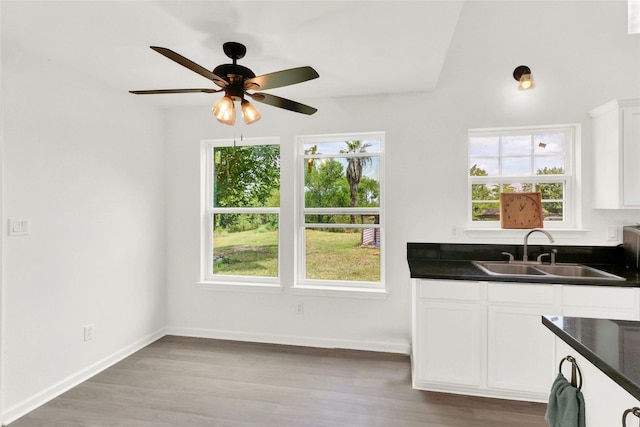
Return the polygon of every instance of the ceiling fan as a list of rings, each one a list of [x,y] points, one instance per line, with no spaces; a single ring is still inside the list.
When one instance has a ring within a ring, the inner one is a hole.
[[[233,64],[222,64],[210,71],[181,55],[167,48],[150,46],[155,51],[212,81],[221,89],[202,88],[191,89],[136,90],[129,92],[135,94],[160,94],[183,93],[215,93],[224,91],[224,96],[213,105],[212,112],[219,122],[229,125],[234,125],[236,115],[233,101],[239,101],[241,105],[242,116],[246,124],[251,124],[259,120],[261,116],[257,110],[249,101],[245,99],[245,95],[258,102],[300,113],[310,115],[316,112],[316,108],[294,101],[265,93],[253,91],[264,90],[291,85],[318,78],[318,74],[312,67],[306,66],[288,69],[258,76],[250,69],[241,65],[237,64],[237,60],[243,58],[246,53],[246,48],[243,44],[235,42],[225,42],[223,46],[224,54],[233,60]]]

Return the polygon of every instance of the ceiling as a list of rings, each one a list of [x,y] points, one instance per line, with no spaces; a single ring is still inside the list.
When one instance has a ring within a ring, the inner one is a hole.
[[[37,55],[123,91],[133,90],[216,87],[210,81],[149,49],[150,45],[166,47],[209,69],[231,61],[221,50],[225,41],[236,41],[247,45],[247,54],[239,63],[250,68],[258,75],[305,65],[313,66],[320,75],[319,79],[266,92],[303,102],[320,97],[328,97],[428,91],[435,87],[462,7],[461,1],[143,1],[1,1],[3,55],[8,51]],[[211,104],[211,94],[144,95],[144,102],[165,107]]]

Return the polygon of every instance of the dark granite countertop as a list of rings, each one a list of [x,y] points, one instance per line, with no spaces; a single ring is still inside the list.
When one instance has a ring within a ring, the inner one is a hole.
[[[629,321],[556,316],[542,316],[542,323],[560,338],[638,400],[640,400],[640,349],[638,345],[640,334],[640,321]]]
[[[626,268],[624,264],[624,249],[620,246],[564,246],[528,245],[529,259],[535,260],[539,254],[548,252],[553,248],[559,250],[556,259],[558,263],[575,263],[587,265],[625,278],[625,281],[596,280],[572,278],[565,279],[554,276],[497,276],[489,275],[471,263],[476,260],[491,261],[503,261],[507,259],[501,252],[512,253],[517,261],[522,259],[523,245],[465,244],[416,243],[407,243],[407,257],[411,278],[488,281],[595,285],[604,286],[635,287],[640,286],[640,270]]]

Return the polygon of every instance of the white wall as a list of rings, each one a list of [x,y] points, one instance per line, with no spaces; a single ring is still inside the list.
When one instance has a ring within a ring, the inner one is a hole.
[[[142,105],[128,93],[118,91],[61,65],[55,59],[37,56],[22,47],[17,39],[2,39],[2,94],[4,157],[3,234],[9,218],[30,218],[32,230],[29,236],[4,238],[2,389],[2,422],[8,422],[113,362],[164,334],[166,303],[164,263],[164,151],[162,112]],[[95,334],[92,341],[83,342],[83,327],[93,323]]]
[[[386,300],[305,296],[293,293],[293,229],[282,227],[282,276],[285,292],[277,295],[203,290],[198,287],[200,235],[199,142],[204,139],[233,137],[234,129],[218,124],[205,107],[177,109],[167,112],[167,223],[168,332],[191,335],[397,351],[408,350],[410,331],[409,274],[406,261],[406,242],[465,242],[492,243],[496,240],[464,234],[456,240],[450,236],[450,228],[466,226],[467,162],[466,131],[470,128],[572,123],[582,123],[583,216],[582,227],[590,231],[574,235],[561,234],[558,244],[608,245],[606,226],[629,224],[640,219],[640,211],[596,211],[590,208],[590,170],[598,165],[590,154],[591,138],[588,110],[614,98],[640,98],[640,37],[626,35],[626,2],[466,2],[436,92],[324,100],[307,99],[302,84],[297,99],[320,108],[316,115],[308,117],[259,105],[264,120],[248,127],[239,125],[235,136],[281,136],[282,148],[282,224],[293,223],[292,189],[295,135],[371,131],[386,131],[387,248],[386,279],[389,295]],[[536,90],[519,93],[511,73],[521,63],[532,67]],[[421,59],[415,58],[390,58],[390,79],[380,85],[393,85],[393,79],[402,79],[402,69]],[[304,302],[304,315],[295,314],[295,305]],[[519,244],[522,237],[506,239]]]
[[[558,239],[561,244],[614,244],[606,239],[606,226],[632,223],[640,219],[640,213],[590,210],[591,184],[588,171],[598,164],[592,157],[588,110],[611,99],[640,97],[640,35],[626,35],[626,1],[550,2],[466,2],[436,92],[312,101],[301,84],[298,99],[321,109],[311,118],[262,105],[263,121],[238,130],[236,135],[282,137],[282,224],[293,223],[293,140],[299,134],[371,131],[386,131],[387,247],[386,278],[389,294],[387,300],[317,297],[293,294],[293,229],[283,228],[283,295],[205,291],[198,289],[200,235],[199,140],[233,136],[233,129],[216,122],[205,107],[168,110],[165,115],[130,96],[63,66],[53,57],[32,56],[12,40],[2,39],[2,96],[4,156],[3,234],[9,217],[31,217],[33,233],[27,237],[4,237],[2,381],[0,404],[4,423],[163,333],[165,324],[170,332],[206,336],[397,351],[408,351],[410,306],[405,242],[492,242],[469,234],[453,240],[449,227],[464,227],[467,185],[466,136],[467,128],[578,122],[582,124],[583,227],[592,231]],[[537,87],[531,92],[517,92],[510,73],[521,63],[531,66]],[[389,80],[380,83],[382,89],[402,77],[402,70],[421,58],[389,58]],[[95,326],[95,339],[83,343],[82,328],[92,322]],[[304,316],[295,314],[295,305],[304,301]]]

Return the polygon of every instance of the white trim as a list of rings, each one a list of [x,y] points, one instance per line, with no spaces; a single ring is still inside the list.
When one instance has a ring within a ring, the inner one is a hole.
[[[280,137],[256,137],[238,140],[231,138],[227,139],[201,140],[200,147],[201,184],[200,191],[201,214],[200,280],[199,284],[201,289],[212,290],[228,290],[233,286],[242,286],[242,291],[247,291],[251,286],[256,291],[265,292],[265,282],[268,287],[279,287],[282,266],[281,259],[281,207],[214,207],[212,198],[213,192],[213,181],[207,172],[214,169],[212,154],[213,149],[217,147],[275,145],[281,147]],[[213,257],[213,247],[211,238],[213,231],[213,224],[212,215],[225,213],[254,214],[278,214],[278,269],[276,277],[268,277],[219,275],[213,274],[209,267]]]
[[[4,268],[4,247],[7,222],[6,216],[4,210],[4,129],[6,129],[4,125],[4,104],[0,98],[0,425],[4,425],[4,420],[3,413],[4,405],[2,396],[4,396],[4,365],[3,361],[6,360],[4,353],[6,346],[4,340],[4,326],[6,323],[5,315]],[[0,66],[0,82],[2,73]]]
[[[280,284],[276,283],[256,282],[254,283],[247,280],[249,278],[241,278],[238,276],[233,276],[238,278],[238,281],[232,280],[225,281],[224,279],[213,281],[201,281],[197,283],[200,290],[207,291],[216,291],[239,292],[261,293],[276,294],[281,294],[284,288]]]
[[[467,224],[466,231],[482,230],[486,228],[494,233],[501,233],[505,231],[498,227],[500,221],[472,221],[472,184],[490,183],[499,185],[514,182],[529,182],[533,183],[546,182],[560,182],[564,183],[563,200],[563,211],[564,219],[560,221],[544,221],[544,227],[553,230],[574,230],[579,233],[582,219],[580,187],[581,181],[581,171],[579,159],[581,153],[580,149],[581,135],[581,124],[570,124],[474,129],[469,129],[467,133]],[[472,177],[468,175],[470,155],[469,138],[474,137],[494,136],[498,137],[524,135],[534,135],[538,132],[550,133],[556,131],[567,136],[564,153],[565,159],[565,173],[561,175],[537,175]],[[487,202],[494,202],[499,204],[499,200]]]
[[[191,328],[171,326],[167,328],[167,335],[226,340],[298,346],[307,347],[356,350],[395,353],[409,355],[411,346],[409,342],[394,343],[379,341],[349,340],[330,338],[326,338],[292,335],[283,335],[243,332],[227,330],[199,328]]]
[[[383,287],[363,287],[349,286],[349,282],[337,282],[345,284],[345,286],[337,285],[322,285],[300,284],[294,286],[290,288],[290,292],[295,295],[306,295],[326,297],[344,297],[370,299],[386,299],[388,296],[388,291]],[[374,284],[377,286],[380,284],[376,283]]]
[[[295,167],[294,193],[296,210],[294,221],[294,252],[295,256],[294,269],[295,285],[290,289],[307,294],[323,296],[356,296],[361,297],[365,294],[361,290],[368,290],[370,296],[375,295],[379,298],[386,298],[385,281],[385,268],[386,248],[385,225],[386,219],[384,210],[385,200],[384,181],[385,143],[386,135],[384,131],[376,132],[304,135],[296,136]],[[319,158],[354,157],[353,153],[339,153],[309,155],[304,153],[304,144],[312,143],[343,142],[353,140],[374,140],[379,141],[380,145],[379,151],[370,153],[361,153],[361,157],[377,157],[379,162],[378,178],[380,203],[378,208],[352,208],[348,207],[328,208],[305,208],[304,203],[305,198],[304,189],[305,163],[299,160],[307,158]],[[380,232],[380,282],[363,282],[323,280],[318,282],[324,284],[320,285],[309,284],[315,282],[306,279],[305,230],[312,228],[378,228]],[[316,213],[331,214],[374,214],[379,216],[379,224],[306,224],[305,215]]]
[[[500,239],[509,239],[507,240],[517,239],[521,241],[524,235],[529,230],[525,229],[513,229],[489,228],[476,228],[471,227],[463,229],[464,233],[469,237]],[[545,223],[544,229],[552,233],[555,238],[578,239],[593,231],[589,229],[571,229],[563,228],[555,229],[547,227]]]
[[[26,399],[3,412],[2,417],[3,423],[8,424],[65,392],[85,381],[150,344],[166,335],[165,327],[158,330],[123,348],[87,367],[61,380],[31,397]]]

